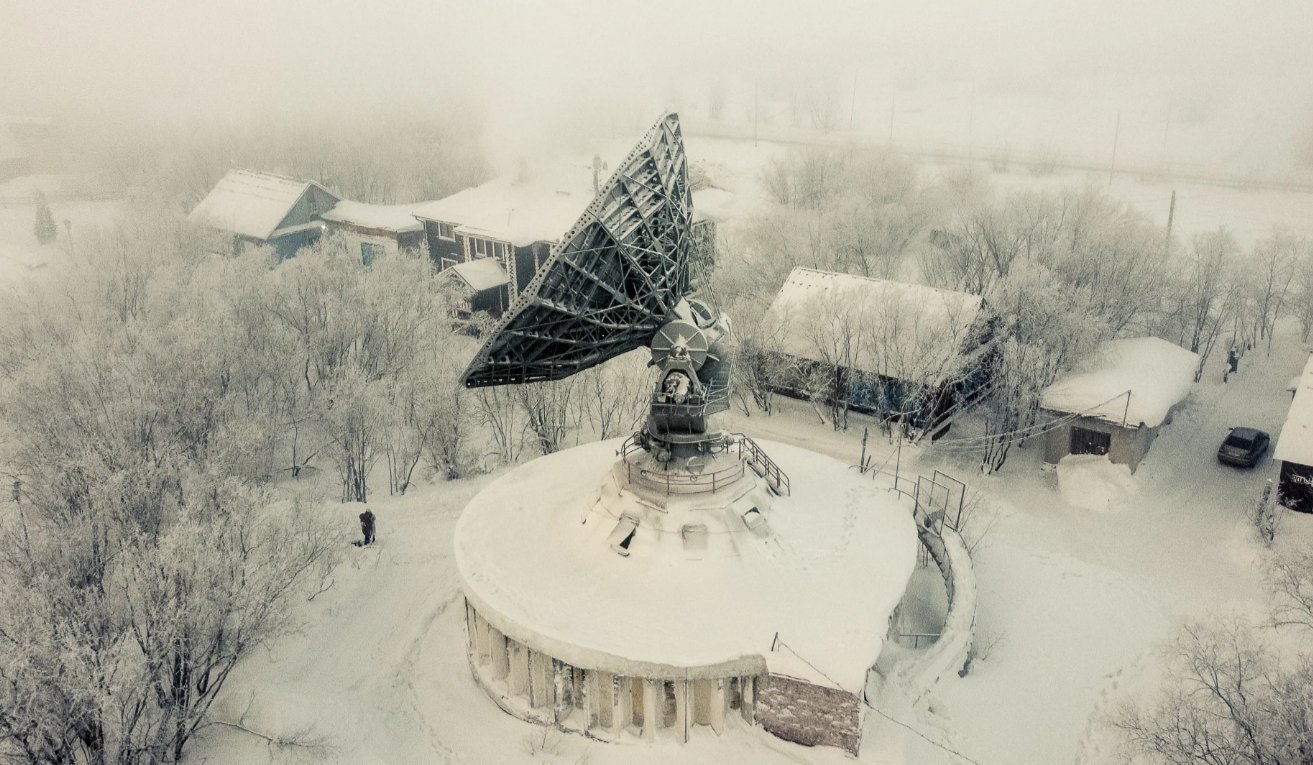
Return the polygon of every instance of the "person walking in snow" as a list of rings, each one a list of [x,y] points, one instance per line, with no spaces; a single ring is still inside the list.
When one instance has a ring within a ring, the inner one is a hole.
[[[1228,351],[1227,360],[1227,369],[1225,370],[1223,379],[1224,383],[1229,382],[1229,377],[1238,371],[1238,351],[1233,345]]]
[[[364,537],[362,546],[368,545],[374,542],[375,538],[375,517],[371,510],[367,510],[359,515],[362,533]]]

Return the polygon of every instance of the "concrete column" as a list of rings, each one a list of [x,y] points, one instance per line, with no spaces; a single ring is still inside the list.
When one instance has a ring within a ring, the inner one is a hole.
[[[625,677],[617,677],[615,685],[616,702],[614,706],[614,716],[612,729],[617,732],[621,732],[631,724],[632,718],[632,691],[630,685],[630,679]]]
[[[465,606],[467,621],[467,654],[472,660],[476,654],[476,626],[477,616],[471,604],[466,599]]]
[[[751,725],[755,725],[755,677],[740,677],[740,684],[742,696],[740,711],[744,720]]]
[[[690,691],[690,683],[685,680],[675,680],[674,685],[674,690],[676,706],[674,728],[681,741],[686,743],[688,739],[689,719],[688,698]]]
[[[500,631],[493,627],[489,627],[489,639],[491,655],[492,677],[496,679],[505,679],[509,673],[509,658],[506,639]]]
[[[656,731],[660,726],[663,716],[661,693],[663,689],[660,681],[649,679],[643,679],[643,737],[650,741],[655,739]]]
[[[595,705],[597,713],[597,726],[603,728],[614,729],[615,701],[613,690],[614,676],[605,672],[597,671],[592,673],[595,678],[597,693],[595,697]]]
[[[485,665],[489,663],[491,656],[489,634],[490,627],[484,618],[476,612],[475,617],[475,655],[477,663],[481,665]]]
[[[693,681],[693,712],[692,719],[694,724],[705,725],[710,725],[710,714],[711,698],[714,681],[700,679]]]
[[[509,669],[508,691],[511,696],[527,696],[529,687],[529,661],[528,650],[516,640],[508,639]]]
[[[599,702],[601,698],[598,675],[596,671],[584,670],[585,684],[585,730],[590,729],[599,723],[601,706]]]
[[[572,708],[567,703],[567,688],[570,681],[570,666],[555,660],[553,669],[554,703],[554,719],[558,724],[568,717]]]
[[[550,705],[553,697],[552,678],[551,668],[552,664],[551,657],[536,651],[529,650],[529,687],[530,703],[533,708],[542,708]]]
[[[726,693],[725,682],[723,678],[712,681],[712,691],[710,701],[710,716],[709,724],[718,735],[723,734],[725,721],[726,703]]]

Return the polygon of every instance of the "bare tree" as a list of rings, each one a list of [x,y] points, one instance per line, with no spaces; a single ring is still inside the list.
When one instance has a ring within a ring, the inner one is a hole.
[[[1233,621],[1214,627],[1194,622],[1187,624],[1165,650],[1166,682],[1151,706],[1123,703],[1109,722],[1123,734],[1129,757],[1181,765],[1210,765],[1306,763],[1313,757],[1313,663],[1306,655],[1283,661],[1246,623]]]
[[[1256,243],[1249,261],[1250,267],[1246,270],[1249,276],[1248,291],[1258,330],[1258,338],[1267,340],[1270,353],[1273,330],[1284,306],[1297,269],[1303,244],[1299,239],[1277,228],[1268,238]]]
[[[1201,377],[1208,358],[1222,331],[1234,314],[1241,293],[1235,272],[1235,262],[1239,250],[1233,236],[1223,228],[1213,232],[1195,235],[1186,253],[1178,300],[1178,309],[1181,316],[1188,348],[1200,355],[1200,363],[1195,376],[1197,382]]]
[[[569,434],[577,429],[577,409],[578,381],[574,376],[561,380],[513,386],[514,395],[523,415],[526,428],[535,437],[535,444],[542,455],[555,453],[564,445]]]
[[[590,425],[597,439],[604,440],[633,432],[639,425],[646,412],[652,389],[652,376],[646,372],[647,364],[646,351],[637,350],[578,374],[577,402],[581,413],[580,419]]]

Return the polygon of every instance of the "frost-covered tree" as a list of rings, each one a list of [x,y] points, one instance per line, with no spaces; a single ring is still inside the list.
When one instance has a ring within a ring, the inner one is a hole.
[[[1170,315],[1178,325],[1179,343],[1200,355],[1200,363],[1195,376],[1196,382],[1200,379],[1210,354],[1224,331],[1236,315],[1243,292],[1237,262],[1239,248],[1233,236],[1223,228],[1194,236],[1178,263],[1178,278],[1173,296],[1169,297]]]
[[[1259,340],[1267,339],[1269,352],[1274,328],[1286,303],[1299,263],[1302,252],[1307,246],[1301,239],[1277,228],[1266,238],[1255,244],[1248,260],[1250,266],[1245,269],[1246,279],[1246,304],[1252,320],[1257,326]]]
[[[582,425],[589,426],[598,440],[602,440],[631,433],[639,427],[646,415],[654,381],[648,369],[648,351],[640,349],[578,374],[577,404],[580,408]]]
[[[513,394],[522,414],[527,432],[533,436],[535,446],[542,455],[550,454],[560,450],[565,445],[570,434],[578,431],[578,397],[582,390],[577,377],[572,376],[561,380],[524,384],[513,386]]]
[[[38,190],[34,193],[35,219],[33,232],[39,244],[48,244],[56,239],[58,232],[57,226],[45,195],[42,191]]]
[[[1141,762],[1161,762],[1176,765],[1278,765],[1306,763],[1313,760],[1313,657],[1284,654],[1248,625],[1236,620],[1217,625],[1194,622],[1187,624],[1164,650],[1165,681],[1156,698],[1146,706],[1127,702],[1112,717],[1110,723],[1123,734],[1129,760]]]
[[[991,364],[990,390],[982,406],[986,427],[986,445],[981,467],[986,473],[1002,469],[1012,445],[1024,439],[1037,419],[1042,392],[1062,372],[1093,352],[1110,331],[1098,315],[1085,309],[1091,300],[1088,291],[1066,288],[1047,267],[1026,260],[1010,271],[1007,277],[997,282],[987,298],[995,318],[995,351]]]

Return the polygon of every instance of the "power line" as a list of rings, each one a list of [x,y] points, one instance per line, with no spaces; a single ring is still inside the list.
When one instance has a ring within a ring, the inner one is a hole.
[[[925,741],[973,765],[980,765],[977,761],[925,735],[915,728],[894,718],[871,704],[863,692],[863,699],[867,707],[882,717],[910,731]],[[840,684],[801,655],[784,641],[779,639],[777,634],[774,647],[781,647],[786,649],[797,658],[838,688],[843,688]]]
[[[867,707],[880,716],[906,729],[932,745],[959,758],[975,765],[980,765],[979,762],[941,743],[930,738],[915,728],[898,720],[882,711],[868,702]]]
[[[970,437],[959,439],[944,439],[931,443],[930,448],[965,449],[975,449],[986,443],[1006,437],[1027,438],[1044,434],[1077,419],[1087,416],[1101,407],[1123,397],[1129,397],[1131,393],[1130,389],[1079,412],[1071,413],[1057,419],[1049,421],[1041,425],[1034,425],[1020,429],[991,435]]]

